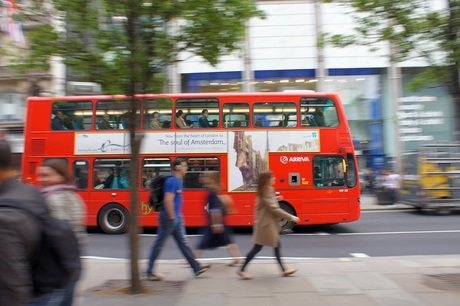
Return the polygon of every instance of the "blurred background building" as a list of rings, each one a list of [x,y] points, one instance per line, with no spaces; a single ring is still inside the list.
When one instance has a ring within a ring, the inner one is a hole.
[[[405,84],[427,64],[416,59],[398,64],[401,72],[397,81],[401,87],[401,97],[396,104],[392,96],[392,78],[389,74],[388,46],[382,44],[375,53],[364,47],[334,48],[330,46],[318,47],[317,42],[322,32],[334,34],[351,34],[354,26],[348,7],[336,4],[327,4],[314,0],[295,1],[291,0],[257,0],[258,8],[266,12],[266,18],[250,20],[241,50],[233,55],[224,57],[215,68],[199,58],[183,54],[183,61],[167,68],[169,83],[165,90],[171,92],[234,92],[245,91],[274,92],[286,90],[298,90],[333,91],[339,93],[346,110],[361,169],[368,167],[379,169],[395,158],[400,149],[399,144],[405,149],[416,149],[420,141],[453,141],[453,133],[445,132],[453,130],[453,103],[446,89],[441,86],[433,86],[414,93],[405,90]],[[57,58],[51,70],[25,75],[9,70],[7,59],[0,55],[0,125],[7,137],[12,139],[14,151],[20,155],[22,147],[21,137],[26,99],[31,95],[63,95],[67,93],[98,93],[97,84],[71,84],[70,76]],[[4,31],[0,35],[0,44],[16,38]],[[16,0],[16,5],[27,5],[27,0]],[[441,1],[430,0],[435,5]],[[23,30],[27,31],[27,25],[22,25]],[[394,138],[399,134],[399,139]]]

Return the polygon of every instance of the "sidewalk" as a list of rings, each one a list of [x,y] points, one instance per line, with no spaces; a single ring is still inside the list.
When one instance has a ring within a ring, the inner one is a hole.
[[[116,294],[117,289],[129,286],[129,260],[84,259],[85,270],[77,295],[77,305],[93,306],[106,305],[120,306],[125,305],[133,306],[156,305],[180,306],[209,305],[229,306],[314,305],[347,305],[360,306],[379,305],[392,306],[431,305],[456,306],[460,305],[460,255],[432,256],[379,257],[373,258],[302,259],[285,258],[286,266],[300,269],[297,273],[290,277],[281,277],[274,259],[255,259],[248,268],[247,272],[253,275],[254,279],[248,281],[240,280],[236,274],[237,268],[224,265],[230,260],[217,259],[205,261],[212,264],[212,268],[199,277],[194,277],[190,268],[178,260],[174,261],[159,260],[157,270],[165,276],[164,280],[157,282],[143,281],[150,293],[137,295]],[[145,267],[146,261],[140,261],[140,268]]]
[[[281,277],[275,259],[255,258],[247,270],[254,278],[248,281],[240,280],[236,273],[238,268],[226,266],[230,259],[202,259],[202,263],[212,263],[211,269],[199,277],[194,277],[190,268],[180,260],[158,260],[157,272],[164,274],[164,280],[157,282],[142,281],[147,293],[136,295],[125,294],[130,285],[130,260],[100,259],[84,259],[84,273],[79,283],[75,305],[80,306],[103,306],[107,305],[120,306],[124,305],[133,306],[204,306],[242,306],[313,305],[394,306],[431,305],[456,306],[460,305],[460,255],[382,257],[342,258],[285,258],[286,267],[300,269],[297,273],[290,277]],[[376,198],[365,195],[361,198],[363,211],[405,209],[413,209],[409,206],[400,204],[387,206],[376,204]],[[139,265],[141,274],[146,265],[146,260],[140,260]]]
[[[361,210],[364,211],[386,210],[399,210],[404,209],[409,210],[413,210],[416,209],[412,206],[404,204],[398,203],[390,205],[381,205],[377,204],[377,197],[372,195],[366,194],[362,194],[360,199],[361,201]]]

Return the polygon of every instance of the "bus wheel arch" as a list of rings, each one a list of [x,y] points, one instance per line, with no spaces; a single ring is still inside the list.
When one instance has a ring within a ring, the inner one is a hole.
[[[123,233],[127,230],[129,213],[127,209],[120,204],[116,203],[109,203],[102,207],[98,214],[98,225],[101,230],[105,233],[110,234],[119,234]]]
[[[279,203],[280,208],[292,215],[298,216],[297,215],[294,208],[288,202],[282,201]],[[286,231],[291,230],[293,229],[296,223],[294,222],[282,219],[280,221],[281,229],[282,231]]]

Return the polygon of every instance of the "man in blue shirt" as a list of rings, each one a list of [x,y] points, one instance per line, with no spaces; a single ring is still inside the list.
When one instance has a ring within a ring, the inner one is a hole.
[[[173,163],[173,175],[164,181],[164,205],[159,215],[158,237],[152,247],[148,266],[146,272],[148,280],[157,281],[162,279],[161,275],[153,272],[154,264],[160,253],[169,235],[173,236],[180,250],[192,268],[197,277],[208,269],[211,265],[201,265],[196,259],[186,241],[184,224],[182,210],[183,199],[182,195],[183,185],[183,179],[188,169],[186,160],[178,158]]]

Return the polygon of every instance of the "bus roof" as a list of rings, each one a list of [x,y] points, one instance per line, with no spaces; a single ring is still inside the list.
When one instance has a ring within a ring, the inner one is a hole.
[[[310,97],[333,97],[337,98],[339,96],[337,92],[317,92],[306,90],[294,90],[296,91],[274,92],[248,92],[226,93],[175,93],[167,94],[163,93],[157,94],[139,94],[135,96],[138,98],[159,98],[163,97],[174,98],[215,98],[216,96],[223,97],[250,97],[255,96],[262,97],[266,96],[271,97],[281,96],[279,97],[293,96],[306,95]],[[29,97],[29,99],[33,98],[35,101],[62,100],[71,100],[94,99],[102,99],[106,100],[113,99],[126,99],[127,95],[81,95],[77,96],[39,96]]]

